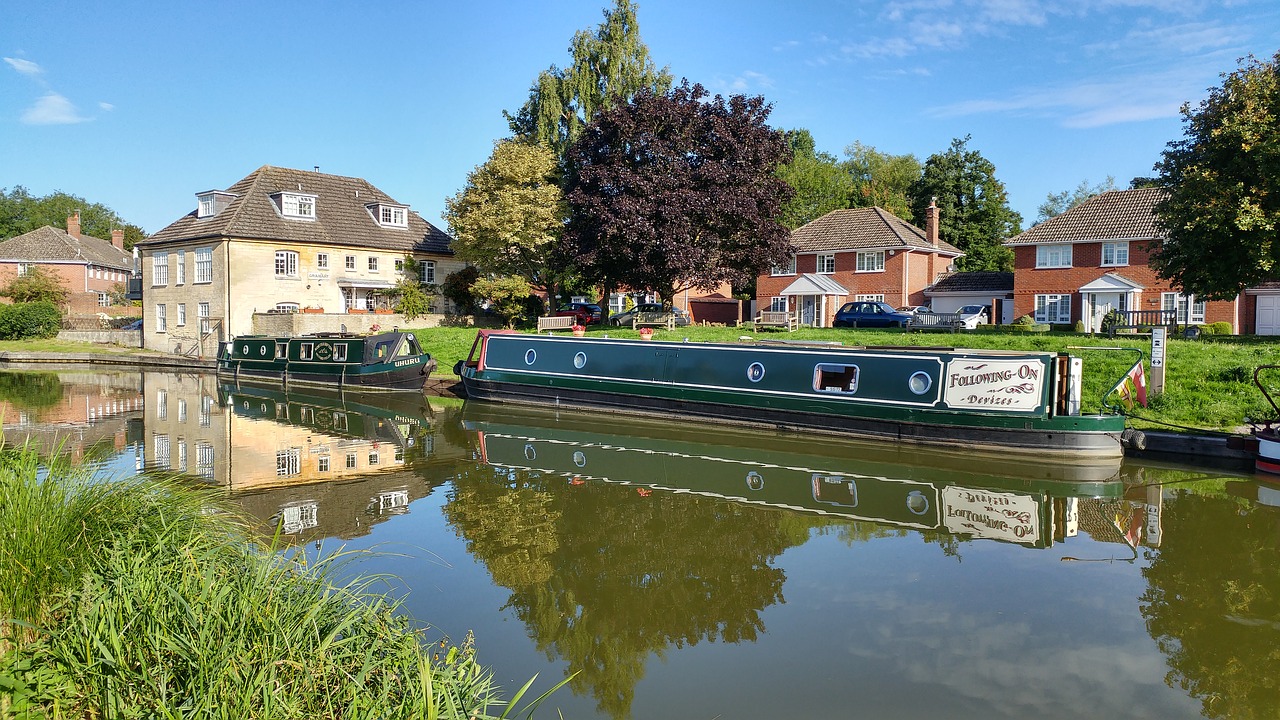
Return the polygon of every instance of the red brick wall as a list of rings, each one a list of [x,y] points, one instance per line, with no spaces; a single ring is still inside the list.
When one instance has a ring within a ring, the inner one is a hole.
[[[886,254],[884,272],[857,273],[857,252],[836,252],[835,272],[826,276],[849,290],[849,294],[839,302],[852,300],[859,294],[883,294],[886,302],[896,307],[909,304],[924,304],[923,289],[931,279],[928,255],[897,251],[892,255]],[[800,274],[816,272],[817,255],[810,253],[796,256],[796,275],[776,276],[762,275],[757,278],[757,306],[761,311],[769,308],[771,299],[796,280]],[[838,306],[828,303],[825,325],[830,326]]]
[[[125,279],[121,281],[111,280],[109,275],[105,277],[91,277],[88,265],[64,263],[30,263],[37,266],[44,272],[58,278],[68,291],[68,308],[71,313],[80,314],[111,310],[98,307],[97,293],[102,292],[111,292],[118,283],[127,287],[128,273],[123,273]],[[0,262],[0,287],[5,287],[17,277],[18,262]],[[7,298],[0,298],[0,302],[8,303],[12,302]],[[109,271],[117,273],[122,271]]]

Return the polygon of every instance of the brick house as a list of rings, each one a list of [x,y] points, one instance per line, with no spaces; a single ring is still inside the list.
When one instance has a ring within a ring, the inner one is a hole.
[[[1234,332],[1240,332],[1240,300],[1206,302],[1179,291],[1150,267],[1148,244],[1161,240],[1153,209],[1162,191],[1154,188],[1107,191],[1004,242],[1014,253],[1014,317],[1032,315],[1037,322],[1061,324],[1082,323],[1085,332],[1098,332],[1107,311],[1165,311],[1180,325],[1194,325],[1221,321],[1230,322]]]
[[[924,290],[952,265],[963,252],[938,238],[938,209],[930,205],[924,231],[879,207],[835,210],[793,231],[790,241],[796,253],[787,267],[776,267],[757,279],[757,309],[798,313],[801,323],[829,328],[836,311],[848,300],[880,300],[895,306],[926,304]]]
[[[139,244],[144,296],[143,347],[172,352],[197,346],[201,354],[213,354],[221,341],[254,332],[254,314],[313,310],[331,314],[366,313],[386,306],[386,296],[400,279],[406,255],[419,262],[421,283],[434,286],[465,265],[454,258],[449,236],[363,179],[264,165],[227,189],[198,192],[196,208]]]
[[[77,212],[68,217],[66,230],[45,226],[0,242],[0,286],[6,286],[14,279],[36,267],[59,280],[68,291],[67,303],[70,313],[83,314],[105,312],[112,314],[128,314],[128,307],[114,305],[114,299],[120,290],[126,290],[134,265],[132,254],[124,249],[124,230],[113,230],[111,241],[81,234],[81,217]]]

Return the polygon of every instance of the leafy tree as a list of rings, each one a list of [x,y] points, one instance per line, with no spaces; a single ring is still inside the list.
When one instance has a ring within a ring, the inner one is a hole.
[[[778,220],[789,229],[795,229],[834,210],[848,208],[850,196],[854,191],[854,182],[835,157],[825,152],[817,152],[811,133],[805,129],[786,131],[785,136],[792,153],[790,161],[778,167],[777,174],[794,190],[794,196],[783,205]]]
[[[460,313],[466,315],[474,314],[478,308],[476,297],[473,293],[473,286],[480,276],[476,267],[470,265],[446,276],[441,286],[441,294],[453,303]]]
[[[473,292],[477,298],[481,298],[490,302],[490,309],[503,320],[507,328],[513,328],[517,320],[526,313],[526,301],[532,290],[525,279],[517,276],[504,276],[493,278],[480,278],[473,284]]]
[[[593,35],[585,30],[575,33],[569,50],[573,59],[571,66],[563,70],[553,66],[541,73],[530,89],[529,100],[514,114],[503,111],[511,129],[517,136],[549,147],[561,163],[567,159],[568,149],[598,113],[628,99],[642,89],[663,93],[671,87],[672,77],[666,68],[658,70],[650,59],[648,49],[641,39],[634,3],[629,0],[615,0],[613,9],[604,11],[604,20]]]
[[[850,207],[880,207],[909,222],[924,215],[913,215],[911,207],[911,191],[913,186],[922,176],[921,162],[912,154],[894,155],[878,151],[873,147],[856,142],[845,149],[846,160],[843,165],[851,177],[855,186],[850,198]]]
[[[395,297],[395,303],[396,311],[404,315],[407,320],[412,320],[427,314],[430,310],[431,292],[420,282],[420,263],[410,255],[405,255],[403,262],[402,269],[396,285],[392,292]]]
[[[1012,271],[1013,253],[1001,244],[1003,240],[1020,232],[1021,215],[1009,208],[1006,188],[995,176],[995,166],[978,152],[967,147],[970,136],[954,139],[947,151],[932,155],[926,160],[922,176],[912,187],[912,212],[915,217],[925,217],[925,211],[935,197],[940,212],[939,237],[967,254],[957,263],[962,271]]]
[[[1222,76],[1224,81],[1193,109],[1188,103],[1183,105],[1184,138],[1169,143],[1156,167],[1160,185],[1168,194],[1154,209],[1166,241],[1153,244],[1151,263],[1158,273],[1186,291],[1204,299],[1231,299],[1248,286],[1276,277],[1280,266],[1280,51],[1269,62],[1251,57],[1241,61],[1238,70]]]
[[[81,217],[81,230],[83,234],[109,240],[113,229],[123,229],[125,249],[132,248],[133,244],[146,238],[145,232],[139,227],[126,222],[116,213],[108,207],[99,203],[91,203],[81,197],[58,191],[43,197],[33,197],[25,187],[15,186],[11,192],[0,187],[0,239],[7,239],[47,225],[53,227],[65,229],[67,218],[78,211]]]
[[[16,277],[4,288],[0,290],[0,295],[10,298],[16,303],[45,302],[60,305],[66,302],[69,291],[60,278],[52,274],[40,266],[36,265],[30,267],[25,275]]]
[[[615,283],[638,289],[651,289],[668,299],[685,288],[713,289],[723,282],[741,282],[790,257],[789,231],[775,219],[792,190],[774,172],[790,154],[782,134],[765,124],[771,108],[761,97],[710,98],[702,85],[684,83],[666,94],[643,90],[629,103],[600,114],[572,148],[572,159],[579,171],[566,192],[573,214],[561,244],[561,255],[575,260],[586,276],[609,288]]]
[[[1127,189],[1136,189],[1160,187],[1160,183],[1159,179],[1155,177],[1140,176],[1132,178]]]
[[[1038,208],[1037,224],[1060,214],[1102,193],[1116,189],[1113,176],[1108,176],[1106,180],[1091,187],[1088,180],[1082,180],[1074,190],[1065,190],[1059,193],[1050,193],[1045,201]]]
[[[454,239],[452,245],[458,259],[473,263],[486,274],[521,276],[535,286],[547,284],[551,269],[551,254],[563,228],[566,211],[562,192],[555,179],[557,159],[546,146],[509,140],[496,143],[490,159],[469,174],[466,187],[446,202],[445,216]]]

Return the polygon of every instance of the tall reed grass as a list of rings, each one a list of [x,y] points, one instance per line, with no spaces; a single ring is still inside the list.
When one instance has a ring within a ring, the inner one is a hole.
[[[376,576],[338,584],[336,568],[356,556],[337,552],[310,563],[254,542],[243,524],[206,494],[173,481],[144,478],[105,482],[56,458],[45,466],[32,448],[0,451],[0,716],[216,718],[483,718],[496,706],[502,716],[533,711],[546,694],[515,710],[527,685],[503,706],[490,673],[477,662],[471,637],[456,646],[447,640],[430,642],[400,611],[398,603],[375,591]]]

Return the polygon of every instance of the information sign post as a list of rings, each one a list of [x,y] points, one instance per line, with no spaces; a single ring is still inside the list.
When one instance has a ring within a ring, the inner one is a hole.
[[[1167,337],[1167,327],[1152,327],[1150,359],[1151,373],[1150,394],[1154,396],[1163,393],[1165,382],[1165,353]]]

